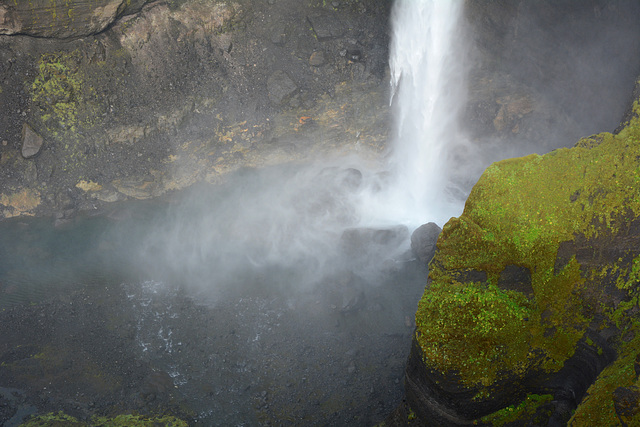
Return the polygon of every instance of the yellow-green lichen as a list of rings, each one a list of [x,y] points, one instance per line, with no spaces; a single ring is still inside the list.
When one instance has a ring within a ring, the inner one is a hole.
[[[481,422],[484,424],[488,424],[496,427],[500,427],[518,421],[532,421],[541,406],[548,403],[553,400],[553,396],[548,394],[544,395],[530,394],[521,402],[517,405],[511,405],[501,410],[481,418]],[[545,414],[540,414],[540,416],[544,418]]]
[[[75,418],[60,411],[57,413],[51,413],[31,418],[27,421],[21,424],[20,427],[79,427],[86,426],[86,424],[80,422]]]
[[[573,353],[591,319],[592,312],[583,305],[587,275],[575,257],[558,264],[557,257],[561,242],[571,242],[578,234],[589,240],[618,233],[622,218],[633,219],[640,215],[640,126],[638,118],[633,120],[617,135],[605,133],[583,140],[572,149],[560,149],[543,156],[534,155],[496,162],[487,169],[471,192],[462,215],[449,221],[444,227],[438,242],[438,251],[430,266],[431,287],[425,291],[416,315],[417,336],[427,366],[445,372],[456,372],[467,387],[488,386],[498,380],[521,375],[532,367],[549,372],[556,372]],[[529,298],[516,292],[497,289],[501,272],[511,264],[530,271],[533,296]],[[640,274],[640,264],[635,258],[619,288],[627,289]],[[460,274],[470,270],[486,274],[486,282],[465,283]]]
[[[41,120],[52,134],[57,135],[60,130],[75,132],[79,125],[84,125],[91,115],[89,111],[85,111],[95,97],[93,89],[85,84],[84,74],[78,66],[80,54],[77,50],[69,53],[47,53],[42,55],[38,63],[38,73],[30,88],[31,97],[34,104],[38,106]]]

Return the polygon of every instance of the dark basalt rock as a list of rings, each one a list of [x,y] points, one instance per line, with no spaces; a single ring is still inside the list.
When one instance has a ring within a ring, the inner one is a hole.
[[[268,95],[271,102],[275,105],[280,105],[298,90],[297,86],[293,80],[283,71],[276,71],[268,78],[267,85]]]
[[[498,287],[507,290],[515,290],[524,293],[528,297],[532,297],[534,293],[531,280],[531,273],[528,268],[515,265],[507,265],[500,275],[498,282]]]
[[[345,26],[340,19],[332,14],[319,14],[307,17],[307,18],[319,42],[326,41],[342,37],[345,32]]]
[[[422,262],[427,264],[432,259],[436,249],[436,244],[438,236],[442,229],[436,224],[432,222],[419,226],[411,235],[411,248],[416,257]]]
[[[640,413],[640,389],[636,386],[632,386],[628,387],[620,387],[616,388],[613,394],[615,412],[621,420],[635,416]],[[622,425],[627,425],[624,421]]]

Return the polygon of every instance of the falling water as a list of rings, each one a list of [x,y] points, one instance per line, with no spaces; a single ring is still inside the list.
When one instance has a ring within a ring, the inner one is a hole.
[[[393,207],[393,213],[399,221],[411,225],[418,225],[431,220],[441,225],[452,216],[461,214],[464,199],[460,196],[453,178],[459,171],[455,172],[455,157],[465,150],[465,141],[459,130],[459,113],[465,97],[465,59],[468,53],[464,47],[461,22],[463,5],[462,0],[396,0],[391,18],[392,38],[390,49],[391,99],[395,121],[391,167],[394,174],[388,203]]]

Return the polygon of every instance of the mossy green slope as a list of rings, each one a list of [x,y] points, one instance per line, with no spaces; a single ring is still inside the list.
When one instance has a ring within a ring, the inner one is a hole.
[[[496,162],[486,170],[470,194],[462,215],[449,221],[444,227],[438,242],[438,250],[430,266],[430,286],[423,295],[416,316],[416,337],[428,367],[446,373],[455,373],[464,386],[481,390],[481,397],[487,397],[494,386],[502,381],[522,378],[533,370],[543,373],[557,372],[572,354],[588,328],[604,327],[603,322],[613,323],[621,330],[636,330],[636,322],[627,314],[637,310],[640,273],[640,248],[612,263],[597,267],[581,265],[575,256],[558,263],[558,250],[563,242],[571,242],[579,235],[588,241],[619,234],[622,227],[640,216],[640,121],[635,117],[618,135],[605,133],[581,140],[574,148],[557,150],[543,156],[533,155]],[[500,274],[511,264],[530,271],[533,296],[499,285]],[[623,296],[621,303],[609,304],[601,296],[607,292],[603,283],[612,281]],[[622,354],[631,343],[622,343],[617,351]],[[636,103],[634,110],[637,116],[640,106]]]

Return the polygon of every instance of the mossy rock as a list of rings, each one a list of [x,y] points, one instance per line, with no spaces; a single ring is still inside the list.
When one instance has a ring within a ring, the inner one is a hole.
[[[462,389],[475,392],[472,402],[490,401],[497,394],[510,394],[516,405],[534,388],[544,388],[549,379],[562,373],[568,361],[588,352],[608,363],[603,347],[611,348],[619,368],[607,368],[616,371],[630,369],[625,354],[636,354],[640,349],[633,337],[640,329],[637,318],[640,275],[640,120],[633,118],[617,135],[605,133],[581,140],[574,148],[556,150],[543,156],[533,155],[496,162],[487,169],[471,192],[461,216],[450,220],[444,227],[437,244],[438,250],[430,266],[430,285],[420,301],[416,317],[416,338],[426,368],[443,375]],[[526,276],[527,293],[518,286],[511,286],[505,271],[515,267]],[[599,393],[597,406],[614,406],[611,390],[601,393],[594,387],[602,378],[588,392]],[[602,417],[602,423],[580,424],[580,407],[574,417],[576,425],[611,425],[612,419]],[[637,375],[622,382],[626,386],[636,386]],[[474,417],[482,414],[480,410],[465,415]],[[638,416],[627,410],[626,414],[637,421]],[[634,106],[636,116],[640,108],[637,102]]]
[[[93,417],[91,421],[87,422],[78,421],[77,419],[60,411],[57,413],[51,413],[35,417],[20,425],[20,427],[90,427],[160,427],[186,427],[189,425],[184,421],[172,416],[152,417],[131,414],[121,415],[112,418],[108,417]]]

